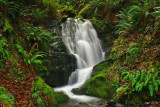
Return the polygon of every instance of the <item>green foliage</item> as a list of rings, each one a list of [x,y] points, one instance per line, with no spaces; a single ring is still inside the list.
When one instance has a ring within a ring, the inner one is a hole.
[[[34,15],[28,12],[31,11],[29,9],[21,8],[19,14],[19,16],[23,18],[29,16]]]
[[[154,7],[154,12],[151,14],[156,17],[155,29],[156,28],[159,26],[160,22],[160,7]]]
[[[78,14],[79,15],[84,16],[87,12],[90,5],[91,4],[88,4],[82,9],[81,10]]]
[[[1,33],[0,36],[0,68],[3,68],[3,61],[6,60],[9,52],[7,48],[8,48],[8,43],[6,38],[4,37],[2,37]]]
[[[135,29],[137,25],[137,21],[139,17],[140,14],[139,13],[140,9],[141,10],[139,6],[132,6],[128,7],[129,8],[122,10],[124,11],[120,11],[120,14],[117,15],[120,19],[119,23],[118,21],[117,29],[116,33],[119,34],[124,33],[122,34],[127,34],[135,30]]]
[[[79,15],[78,15],[73,18],[79,19],[77,18],[84,19],[83,16]]]
[[[43,102],[41,98],[38,93],[40,92],[38,91],[36,91],[36,92],[32,94],[32,98],[38,99],[36,100],[38,105],[40,106],[44,103]]]
[[[83,17],[87,17],[98,16],[97,12],[98,13],[101,13],[101,11],[102,13],[101,8],[104,8],[106,1],[104,0],[95,0],[88,2],[88,4],[84,5],[82,9],[79,11],[78,15],[82,15]]]
[[[47,18],[49,18],[53,19],[57,17],[57,12],[56,8],[57,10],[57,5],[55,1],[56,0],[35,0],[37,5],[38,5],[39,8],[43,9],[45,9],[41,11],[43,12],[37,11],[38,13],[36,14],[40,15],[38,14],[43,14],[47,12]],[[42,18],[45,16],[40,16],[38,17]]]
[[[42,105],[43,102],[41,98],[40,97],[36,100],[38,104],[38,105]]]
[[[45,84],[44,80],[41,80],[43,79],[39,77],[38,80],[32,83],[33,84],[33,88],[35,92],[35,93],[32,94],[32,97],[37,99],[37,103],[40,105],[43,103],[38,93],[43,92],[46,97],[50,99],[51,100],[47,103],[49,103],[49,102],[53,104],[57,104],[57,102],[55,98],[55,93],[52,87],[51,87],[46,84]]]
[[[106,4],[107,9],[113,9],[121,5],[121,2],[125,1],[123,0],[115,0],[117,1],[113,0],[107,0],[105,4]]]
[[[41,26],[35,27],[32,25],[28,27],[24,30],[27,32],[27,35],[25,36],[27,40],[31,42],[32,41],[36,42],[40,44],[44,44],[42,45],[40,45],[43,50],[46,51],[47,50],[48,52],[51,41],[52,43],[54,39],[54,38],[52,34],[54,32],[46,30]]]
[[[91,2],[90,3],[90,10],[94,11],[93,12],[93,14],[95,14],[99,11],[101,6],[104,5],[105,5],[106,0],[95,0]]]
[[[129,53],[131,56],[137,54],[139,54],[137,53],[141,50],[138,48],[132,48],[129,52]]]
[[[119,100],[122,96],[128,94],[126,93],[128,89],[128,86],[126,85],[124,85],[122,86],[118,88],[117,87],[116,94],[117,92],[116,97],[116,99]]]
[[[45,56],[44,52],[39,51],[35,53],[34,54],[34,50],[32,50],[28,53],[29,52],[25,51],[23,47],[18,44],[15,45],[19,52],[23,55],[24,59],[24,60],[26,63],[26,64],[28,68],[30,64],[34,64],[35,66],[36,68],[36,66],[44,68],[43,64],[43,60],[42,60],[38,58],[43,58]]]
[[[48,10],[41,10],[37,8],[38,9],[33,8],[35,9],[32,9],[32,14],[37,24],[43,22],[46,17],[47,11]]]
[[[36,92],[32,94],[32,98],[38,98],[39,94],[38,96],[39,91],[36,91]]]
[[[14,19],[15,19],[17,15],[20,11],[20,7],[22,7],[17,3],[13,1],[4,0],[0,0],[0,4],[5,7],[0,9],[3,11],[1,12],[5,15],[4,16],[9,18],[10,17]]]
[[[37,0],[38,2],[38,4],[43,4],[43,6],[44,6],[51,9],[55,9],[56,8],[55,5],[55,0]]]
[[[5,19],[4,22],[5,24],[3,28],[3,32],[8,32],[10,35],[12,33],[14,29],[13,28],[10,24],[9,20],[7,19]]]
[[[131,82],[131,87],[130,87],[132,91],[136,91],[139,92],[143,90],[143,89],[148,87],[149,93],[150,91],[150,96],[153,96],[154,92],[157,92],[159,88],[160,83],[160,79],[158,75],[160,74],[160,71],[156,71],[153,69],[147,71],[143,70],[141,72],[139,71],[135,72],[137,73],[132,74],[129,72],[124,72],[123,71],[122,76],[125,76],[123,77],[127,82],[128,80],[130,84]]]
[[[136,47],[137,47],[141,46],[137,43],[131,43],[129,46],[130,49]]]
[[[125,60],[124,64],[133,64],[138,57],[139,55],[140,57],[140,45],[137,43],[131,43],[129,46],[130,50],[129,48],[126,52],[127,53],[126,56],[126,62]],[[133,57],[134,54],[134,59]]]
[[[91,20],[90,18],[90,20],[95,28],[98,32],[104,32],[106,30],[106,26],[100,21],[94,17],[93,16]]]
[[[8,107],[13,107],[14,105],[14,98],[11,94],[7,94],[5,91],[5,88],[4,87],[0,87],[0,103],[2,103],[3,105],[3,103]]]

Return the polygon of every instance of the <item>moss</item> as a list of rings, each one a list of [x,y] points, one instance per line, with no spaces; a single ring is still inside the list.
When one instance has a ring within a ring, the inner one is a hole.
[[[106,75],[105,73],[101,73],[99,74],[98,74],[88,80],[86,84],[80,89],[82,93],[84,93],[91,96],[95,96],[97,97],[109,99],[112,98],[113,95],[115,91],[114,84],[114,83],[118,81],[118,79],[116,75],[113,79],[107,80]]]
[[[35,90],[42,90],[43,89],[45,85],[44,84],[44,80],[43,82],[42,77],[41,79],[39,76],[37,81],[33,83],[34,85]]]
[[[38,80],[35,82],[33,82],[34,91],[37,91],[31,95],[34,96],[34,94],[38,92],[39,94],[38,90],[39,91],[43,92],[46,97],[47,97],[49,101],[45,103],[52,105],[56,105],[57,103],[55,96],[55,92],[54,92],[53,88],[46,84],[45,83],[43,79],[39,77],[38,76]],[[35,98],[37,99],[37,103],[42,104],[42,101],[40,96]]]
[[[5,104],[6,107],[13,107],[14,105],[14,98],[11,94],[7,94],[5,91],[5,88],[4,87],[0,87],[0,103]]]
[[[83,16],[79,15],[76,15],[78,16],[73,17],[77,19],[78,18],[84,19]]]
[[[92,76],[93,76],[102,72],[105,72],[108,68],[113,62],[111,59],[107,59],[109,60],[103,61],[95,66],[94,65]]]
[[[58,105],[59,104],[60,104],[68,101],[69,97],[63,93],[61,92],[57,92],[59,93],[55,93],[55,97]]]

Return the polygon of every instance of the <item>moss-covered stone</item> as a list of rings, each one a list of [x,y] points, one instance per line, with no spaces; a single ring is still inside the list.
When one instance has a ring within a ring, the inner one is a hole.
[[[32,98],[35,98],[38,104],[38,105],[42,105],[42,103],[48,105],[56,105],[57,103],[55,96],[55,93],[53,88],[46,84],[42,78],[38,77],[38,80],[34,82],[33,83],[33,91]],[[38,94],[40,93],[43,93],[46,97],[48,99],[47,102],[43,102],[41,98],[41,97],[44,98]]]
[[[57,103],[58,104],[64,103],[68,101],[69,97],[62,92],[57,92],[56,91],[55,96]]]
[[[108,60],[102,61],[102,62],[98,64],[93,67],[92,77],[96,75],[96,74],[100,74],[98,73],[106,71],[109,66],[113,63],[113,60],[109,59]]]
[[[111,99],[113,96],[113,95],[115,92],[116,91],[114,87],[114,83],[118,81],[118,77],[116,76],[113,78],[109,80],[108,81],[105,75],[105,74],[98,74],[88,80],[85,85],[76,91],[73,91],[79,94],[84,94],[92,96],[94,96],[107,99]]]

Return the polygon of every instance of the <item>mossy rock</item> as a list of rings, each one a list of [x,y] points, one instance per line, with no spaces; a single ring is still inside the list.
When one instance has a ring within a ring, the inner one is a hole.
[[[69,97],[62,92],[59,92],[55,93],[55,98],[57,102],[57,104],[61,104],[67,102],[69,98]]]
[[[34,82],[33,83],[33,88],[35,92],[35,93],[40,91],[43,92],[47,99],[49,99],[47,103],[47,105],[52,105],[50,106],[54,105],[53,106],[57,104],[57,101],[56,101],[54,89],[45,83],[43,79],[40,77],[38,77],[38,80]],[[37,99],[37,103],[39,98],[40,99],[41,99],[39,95],[37,98],[36,96]],[[32,95],[33,97],[34,92]],[[42,101],[41,101],[42,103],[44,102]]]
[[[112,78],[114,79],[108,80],[106,79],[106,75],[102,73],[100,74],[98,74],[88,80],[84,86],[77,90],[74,90],[75,93],[80,94],[86,94],[86,95],[98,97],[107,99],[111,99],[116,90],[113,86],[114,83],[118,81],[118,77]]]
[[[103,61],[93,67],[92,77],[96,75],[96,74],[100,74],[99,73],[104,71],[108,69],[107,68],[113,63],[113,60],[109,59],[104,61]]]

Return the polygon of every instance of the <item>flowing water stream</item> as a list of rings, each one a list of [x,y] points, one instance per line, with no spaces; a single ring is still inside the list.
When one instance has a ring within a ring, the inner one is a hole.
[[[66,22],[62,24],[62,37],[63,41],[71,54],[75,55],[75,56],[77,60],[77,69],[71,74],[69,78],[68,85],[61,87],[55,88],[55,91],[58,92],[62,91],[68,95],[71,100],[79,101],[80,102],[85,102],[96,101],[99,99],[94,97],[83,95],[76,95],[70,91],[72,90],[72,89],[81,87],[86,81],[88,79],[89,79],[92,72],[93,66],[104,60],[104,53],[102,49],[100,41],[97,36],[97,34],[94,28],[89,20],[76,19],[68,18]]]

